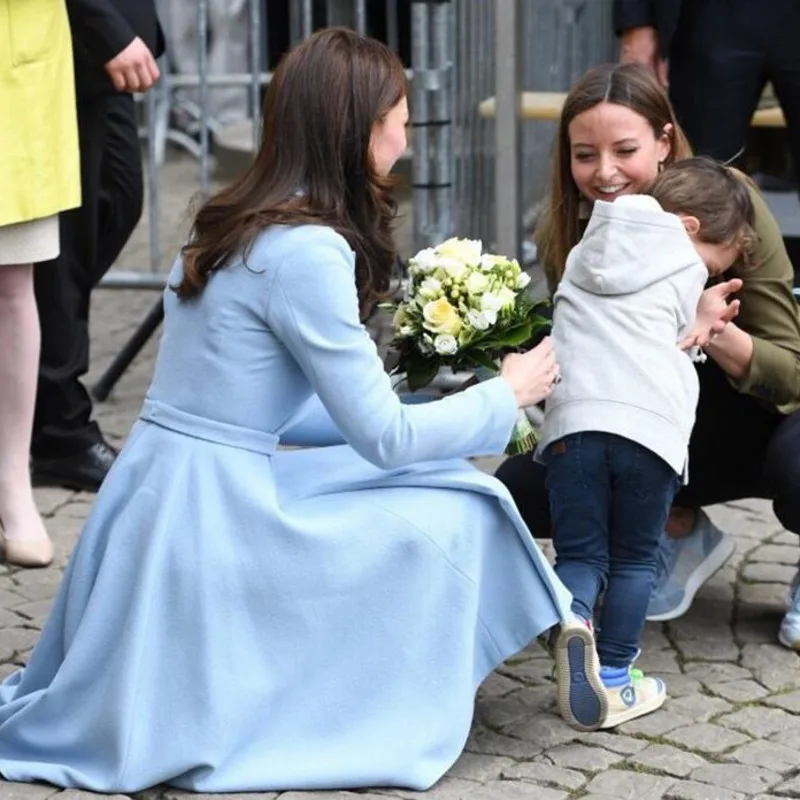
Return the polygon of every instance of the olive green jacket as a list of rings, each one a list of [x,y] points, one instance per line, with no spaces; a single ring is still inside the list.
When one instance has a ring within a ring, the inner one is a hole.
[[[759,240],[752,260],[754,266],[734,276],[742,279],[743,287],[738,296],[742,304],[734,324],[752,336],[754,348],[750,368],[743,378],[730,381],[741,392],[755,397],[784,415],[800,409],[800,315],[797,302],[792,294],[794,271],[786,251],[778,224],[757,189],[753,187],[751,192],[755,210],[755,230]]]

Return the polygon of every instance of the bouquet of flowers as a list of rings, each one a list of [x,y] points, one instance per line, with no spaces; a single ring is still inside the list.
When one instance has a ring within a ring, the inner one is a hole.
[[[395,371],[405,372],[409,388],[414,391],[430,383],[442,367],[474,371],[479,380],[498,374],[501,357],[509,352],[530,347],[539,333],[550,325],[549,321],[537,312],[540,304],[533,301],[525,290],[530,279],[515,259],[483,252],[481,241],[452,238],[437,246],[421,250],[409,262],[408,278],[403,297],[394,314],[394,346],[400,357]],[[527,452],[535,446],[537,437],[524,412],[520,411],[507,451],[508,455]]]

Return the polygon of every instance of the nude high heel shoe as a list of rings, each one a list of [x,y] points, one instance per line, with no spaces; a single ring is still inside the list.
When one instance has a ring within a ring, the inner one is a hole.
[[[50,537],[25,540],[7,540],[0,528],[0,550],[4,551],[5,562],[10,565],[31,568],[40,568],[48,566],[53,561],[54,549]]]

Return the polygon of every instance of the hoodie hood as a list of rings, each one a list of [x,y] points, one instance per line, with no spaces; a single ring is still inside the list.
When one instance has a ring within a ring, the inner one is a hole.
[[[582,240],[569,254],[566,272],[571,282],[588,292],[601,295],[620,295],[636,292],[675,273],[702,263],[679,217],[664,211],[654,198],[644,195],[621,196],[613,202],[595,201],[590,219]]]

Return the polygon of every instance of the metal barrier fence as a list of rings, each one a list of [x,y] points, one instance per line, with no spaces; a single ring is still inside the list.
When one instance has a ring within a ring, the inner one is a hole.
[[[456,0],[455,34],[457,43],[455,65],[455,230],[461,235],[469,234],[492,243],[504,252],[520,252],[508,239],[518,235],[520,225],[530,226],[533,208],[545,192],[551,146],[556,125],[539,120],[516,124],[514,111],[520,91],[567,91],[576,78],[591,66],[617,59],[617,48],[611,21],[611,0],[497,0],[493,3]],[[477,112],[481,100],[497,95],[496,120],[482,119]],[[523,256],[531,252],[524,247]]]
[[[371,34],[370,15],[380,5],[385,24],[382,36],[397,50],[402,15],[410,15],[410,71],[412,90],[412,178],[415,249],[456,233],[496,241],[498,219],[521,218],[541,196],[553,131],[552,123],[533,122],[522,124],[518,142],[498,196],[496,186],[514,119],[501,106],[503,87],[516,94],[523,89],[564,90],[589,66],[615,57],[609,0],[369,0],[288,0],[289,41],[300,39],[322,25],[343,24]],[[171,73],[165,60],[161,83],[144,97],[147,148],[150,243],[150,273],[110,273],[102,285],[113,287],[160,287],[163,283],[159,246],[160,200],[158,173],[165,156],[167,142],[177,143],[198,158],[198,188],[206,191],[209,181],[209,136],[219,131],[219,123],[209,112],[209,92],[227,87],[249,98],[249,114],[257,119],[262,89],[272,77],[264,67],[268,31],[264,0],[159,0],[169,48],[182,35],[188,15],[195,40],[191,63],[196,72]],[[248,68],[234,73],[209,72],[209,34],[209,18],[222,3],[240,15],[239,33],[244,32],[248,40],[238,45],[246,53]],[[195,120],[196,139],[170,126],[177,108]],[[497,121],[479,118],[479,103],[499,91]],[[519,197],[509,199],[512,174],[521,178]],[[177,7],[184,19],[181,31],[175,31],[174,13]],[[252,131],[257,146],[258,124]]]
[[[257,145],[262,90],[270,80],[268,42],[272,40],[268,12],[286,11],[287,45],[326,25],[343,24],[384,39],[395,49],[405,50],[411,82],[411,177],[414,250],[456,234],[480,238],[519,256],[521,217],[541,195],[553,128],[545,122],[520,124],[513,109],[521,89],[564,90],[588,66],[614,57],[609,0],[369,0],[285,0],[285,7],[272,0],[157,0],[168,46],[159,85],[144,96],[150,262],[148,271],[110,271],[100,284],[106,288],[163,288],[166,279],[160,250],[161,200],[159,169],[166,157],[168,141],[180,145],[198,158],[198,189],[209,188],[210,137],[222,131],[221,123],[209,110],[209,94],[225,88],[246,98],[254,149]],[[160,300],[94,389],[96,397],[103,398],[161,321]],[[237,69],[220,71],[216,51],[226,35],[237,38]],[[479,102],[497,93],[497,121],[480,119]],[[193,136],[173,125],[177,111],[194,122]],[[176,74],[168,67],[180,59],[183,69]]]

